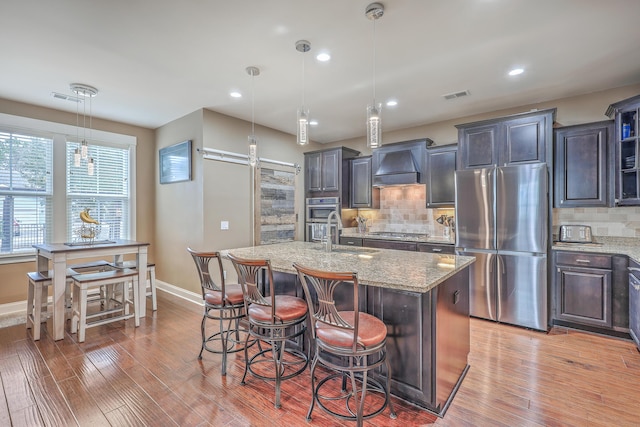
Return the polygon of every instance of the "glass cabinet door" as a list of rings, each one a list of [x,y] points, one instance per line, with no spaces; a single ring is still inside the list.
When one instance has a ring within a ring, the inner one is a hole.
[[[615,115],[616,137],[616,158],[615,162],[616,168],[616,201],[618,205],[640,205],[640,161],[638,157],[640,146],[640,137],[638,136],[640,116],[640,95],[623,100],[614,104],[610,105],[606,113],[612,119]]]

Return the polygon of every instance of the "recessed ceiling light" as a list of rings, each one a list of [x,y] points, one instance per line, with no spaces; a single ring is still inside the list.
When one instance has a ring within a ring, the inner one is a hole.
[[[316,57],[317,60],[323,62],[329,61],[331,57],[329,53],[325,52],[320,52]]]
[[[318,125],[318,121],[316,120],[310,120],[309,125],[313,126],[317,126]]]
[[[386,105],[390,107],[397,106],[398,103],[397,100],[390,100],[388,101],[387,101]]]
[[[516,68],[511,70],[510,70],[508,74],[511,76],[514,76],[522,74],[524,71],[524,69],[522,68]]]
[[[242,96],[241,92],[233,91],[229,93],[232,98],[241,98]]]

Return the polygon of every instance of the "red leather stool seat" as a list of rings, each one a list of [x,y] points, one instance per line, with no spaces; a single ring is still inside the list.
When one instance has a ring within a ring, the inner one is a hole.
[[[237,284],[226,284],[225,289],[226,294],[225,301],[230,304],[243,304],[243,294],[242,290],[241,285]],[[212,305],[221,306],[223,302],[222,295],[222,291],[211,290],[207,290],[204,298],[207,303]]]
[[[307,314],[308,307],[306,302],[300,298],[288,295],[275,295],[276,305],[276,310],[275,314],[277,319],[284,322],[288,322],[303,317]],[[253,320],[261,322],[272,322],[272,307],[255,304],[251,304],[249,307],[248,312],[249,317]]]
[[[387,335],[387,329],[384,323],[376,317],[366,313],[359,313],[359,328],[357,341],[365,347],[372,347],[383,342]],[[317,334],[317,339],[322,341],[327,344],[336,347],[352,347],[353,343],[353,331],[347,330],[320,322],[316,322]],[[355,323],[355,316],[353,311],[338,311],[339,315],[347,322],[352,325]]]

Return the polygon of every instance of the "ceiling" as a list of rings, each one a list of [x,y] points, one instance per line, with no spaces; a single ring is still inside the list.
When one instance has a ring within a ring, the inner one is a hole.
[[[124,0],[103,1],[71,0],[3,0],[1,5],[0,48],[4,58],[0,71],[0,97],[76,113],[77,103],[52,97],[53,92],[71,95],[70,83],[84,83],[100,89],[91,106],[93,116],[154,129],[202,107],[251,122],[252,79],[244,70],[249,66],[259,67],[260,75],[253,78],[254,122],[295,135],[295,116],[304,92],[305,103],[319,124],[311,129],[311,140],[323,143],[364,136],[365,106],[373,100],[374,49],[375,53],[376,100],[384,102],[392,98],[398,101],[397,107],[383,107],[383,129],[387,131],[640,83],[640,0],[382,0],[385,15],[375,22],[375,50],[374,25],[364,14],[370,0]],[[312,49],[306,54],[295,50],[295,42],[301,39],[309,40]],[[468,90],[470,96],[445,101],[443,94]],[[315,59],[316,53],[327,50],[332,59],[324,64]],[[525,73],[511,78],[506,73],[515,66],[525,68]],[[236,100],[228,95],[234,89],[245,96]]]

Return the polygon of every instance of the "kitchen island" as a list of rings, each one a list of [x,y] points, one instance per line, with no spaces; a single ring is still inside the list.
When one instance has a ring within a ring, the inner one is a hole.
[[[297,279],[294,263],[321,270],[357,272],[360,285],[360,309],[378,317],[386,323],[388,332],[387,345],[392,371],[392,392],[395,396],[422,407],[439,416],[443,416],[468,369],[467,358],[470,346],[469,323],[469,268],[475,259],[471,257],[334,245],[333,252],[326,252],[319,243],[297,242],[224,250],[223,255],[230,253],[241,258],[270,260],[278,291],[302,297],[303,291]],[[340,309],[348,309],[353,303],[352,296],[347,293],[338,303]]]

